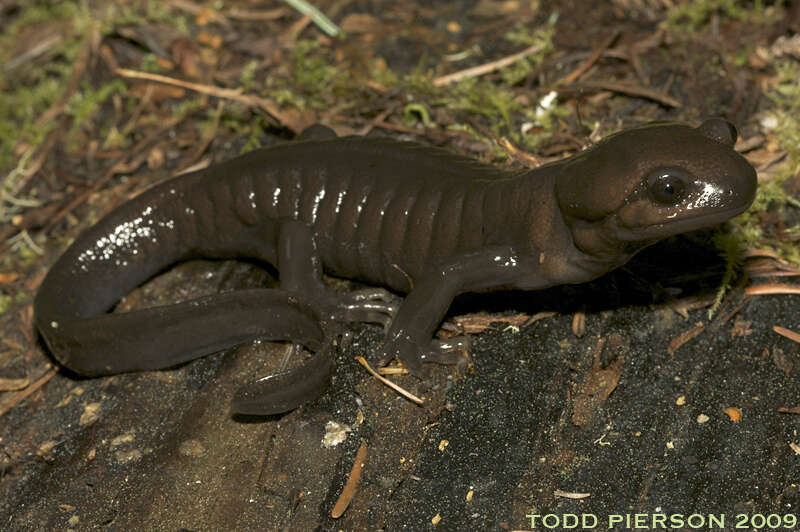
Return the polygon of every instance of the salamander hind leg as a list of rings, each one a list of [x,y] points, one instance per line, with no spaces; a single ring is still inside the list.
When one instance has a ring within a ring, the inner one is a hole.
[[[347,338],[346,322],[365,322],[380,323],[387,329],[396,310],[394,296],[382,289],[365,289],[342,294],[326,286],[322,280],[321,267],[311,228],[296,219],[281,222],[277,251],[281,290],[296,306],[307,310],[305,318],[311,322],[297,320],[315,330],[324,339],[310,348],[316,354],[296,368],[272,374],[241,386],[236,392],[232,405],[234,413],[248,415],[272,415],[286,412],[315,399],[325,391],[329,384],[333,365],[332,351],[337,337]],[[293,352],[296,357],[304,346],[309,349],[308,342],[285,335],[293,343]]]
[[[314,304],[327,321],[341,323],[358,322],[379,323],[387,330],[398,307],[394,302],[395,298],[388,291],[378,288],[371,288],[345,293],[339,293],[325,285],[322,279],[322,266],[317,250],[312,228],[303,222],[296,220],[286,220],[281,223],[278,246],[278,264],[281,286],[285,290],[299,294],[301,298]]]

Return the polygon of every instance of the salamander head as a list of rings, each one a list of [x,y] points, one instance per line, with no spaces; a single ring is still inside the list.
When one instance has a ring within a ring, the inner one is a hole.
[[[756,173],[752,166],[732,148],[737,138],[735,127],[723,119],[713,118],[696,128],[672,123],[656,123],[618,133],[605,139],[596,146],[566,161],[558,175],[556,186],[559,207],[572,232],[575,245],[583,251],[598,258],[611,259],[618,255],[631,253],[664,237],[718,224],[745,211],[754,200],[756,188]]]

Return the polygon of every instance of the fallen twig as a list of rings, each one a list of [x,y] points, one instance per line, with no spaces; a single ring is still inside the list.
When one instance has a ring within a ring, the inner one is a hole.
[[[258,21],[275,20],[288,15],[291,12],[285,8],[281,7],[267,10],[252,10],[233,8],[225,12],[225,16],[232,19],[251,21]]]
[[[544,45],[538,44],[529,47],[519,52],[500,59],[455,72],[448,75],[438,77],[433,80],[434,87],[440,87],[452,84],[467,78],[477,77],[500,69],[510,65],[519,60],[542,50]]]
[[[681,102],[663,93],[643,87],[622,83],[607,81],[594,81],[592,82],[583,82],[576,84],[571,84],[565,87],[572,89],[604,90],[637,96],[655,101],[666,106],[678,108],[682,107]]]
[[[366,136],[375,127],[380,123],[384,122],[387,117],[395,110],[398,104],[397,103],[393,103],[388,106],[372,120],[357,131],[357,135]]]
[[[667,350],[671,358],[674,357],[675,352],[683,345],[700,334],[705,330],[703,324],[699,321],[694,328],[683,333],[669,342],[668,348]]]
[[[689,319],[689,311],[709,307],[714,303],[715,297],[712,293],[711,295],[701,296],[691,296],[675,301],[671,301],[667,303],[670,308],[685,319]]]
[[[590,493],[570,492],[563,491],[558,489],[553,492],[554,497],[559,497],[573,499],[582,499],[590,497]]]
[[[58,368],[52,368],[36,381],[28,387],[13,394],[11,396],[6,405],[0,407],[0,417],[1,417],[12,408],[39,389],[51,379],[58,372]]]
[[[612,44],[616,41],[620,34],[620,30],[617,30],[605,41],[577,68],[560,80],[557,84],[569,84],[575,81],[588,71]]]
[[[331,513],[331,517],[335,519],[341,517],[349,505],[356,491],[367,455],[367,447],[365,442],[362,442],[358,450],[348,479]]]
[[[775,325],[777,326],[773,326],[773,331],[795,342],[800,343],[800,334],[791,330]]]
[[[542,165],[541,161],[536,157],[515,147],[507,138],[495,135],[487,129],[487,130],[480,131],[488,136],[489,136],[512,158],[523,165],[529,168],[536,168]]]
[[[176,174],[184,173],[195,164],[198,159],[203,155],[213,140],[216,134],[224,108],[225,102],[221,99],[218,103],[211,126],[204,135],[203,141],[191,155],[182,163],[181,168]]]
[[[295,134],[300,132],[296,130],[295,121],[282,112],[274,102],[268,99],[257,96],[242,93],[241,89],[228,89],[215,86],[189,82],[161,75],[127,69],[119,68],[115,71],[118,75],[129,78],[140,79],[176,86],[215,97],[237,101],[244,104],[261,109],[270,115],[282,125],[294,130]]]
[[[331,37],[336,37],[341,33],[341,29],[317,8],[305,0],[284,0],[286,3],[299,12],[310,17],[313,22],[325,33]]]
[[[372,375],[387,386],[391,388],[418,405],[422,405],[425,401],[418,397],[380,375],[374,370],[364,358],[360,356],[356,356],[355,359]]]
[[[791,294],[800,295],[800,286],[773,283],[775,284],[760,284],[747,287],[744,292],[748,295],[763,295],[786,294]]]
[[[750,277],[791,277],[800,275],[800,270],[779,260],[768,258],[756,258],[758,259],[748,261],[744,267],[743,271]]]
[[[199,5],[193,2],[186,0],[170,0],[170,4],[175,7],[191,14],[197,17],[203,16],[210,20],[217,22],[230,29],[232,23],[223,15],[214,9]]]

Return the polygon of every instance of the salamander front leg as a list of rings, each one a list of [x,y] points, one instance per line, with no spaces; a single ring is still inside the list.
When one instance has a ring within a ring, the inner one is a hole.
[[[546,284],[540,276],[538,262],[517,254],[514,249],[507,246],[496,246],[479,251],[451,257],[439,267],[431,270],[416,281],[415,287],[404,300],[389,330],[383,348],[379,364],[384,365],[394,358],[399,359],[411,374],[419,375],[423,362],[452,363],[458,358],[453,356],[453,350],[464,349],[463,344],[458,344],[456,339],[446,342],[432,339],[432,335],[445,315],[455,296],[459,293],[502,286],[536,286]]]
[[[431,276],[419,283],[403,302],[388,332],[378,364],[383,366],[396,357],[412,374],[420,376],[423,362],[448,362],[444,355],[447,351],[443,350],[441,345],[432,339],[432,334],[444,316],[453,299],[458,293],[458,283],[445,279],[440,283],[435,282],[437,276]]]

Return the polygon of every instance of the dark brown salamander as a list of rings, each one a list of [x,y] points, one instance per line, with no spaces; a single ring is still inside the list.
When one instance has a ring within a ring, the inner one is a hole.
[[[257,338],[288,339],[320,352],[306,367],[275,378],[263,379],[240,392],[233,408],[244,413],[270,413],[288,410],[321,392],[330,371],[326,332],[330,323],[355,320],[391,322],[381,355],[383,363],[397,356],[413,373],[426,361],[442,361],[442,347],[431,338],[456,294],[468,291],[505,288],[534,289],[589,281],[625,263],[640,249],[664,237],[720,223],[746,210],[756,191],[756,172],[733,148],[737,131],[723,119],[709,119],[697,128],[671,123],[658,123],[618,133],[576,156],[532,170],[506,171],[433,148],[393,140],[351,137],[301,141],[256,151],[154,187],[115,210],[77,239],[49,271],[35,299],[35,323],[59,363],[83,375],[97,375],[168,367]],[[195,257],[259,259],[279,267],[281,289],[244,290],[162,307],[108,315],[108,311],[130,290],[172,264]],[[322,271],[409,293],[397,312],[376,293],[336,294],[321,283]]]

